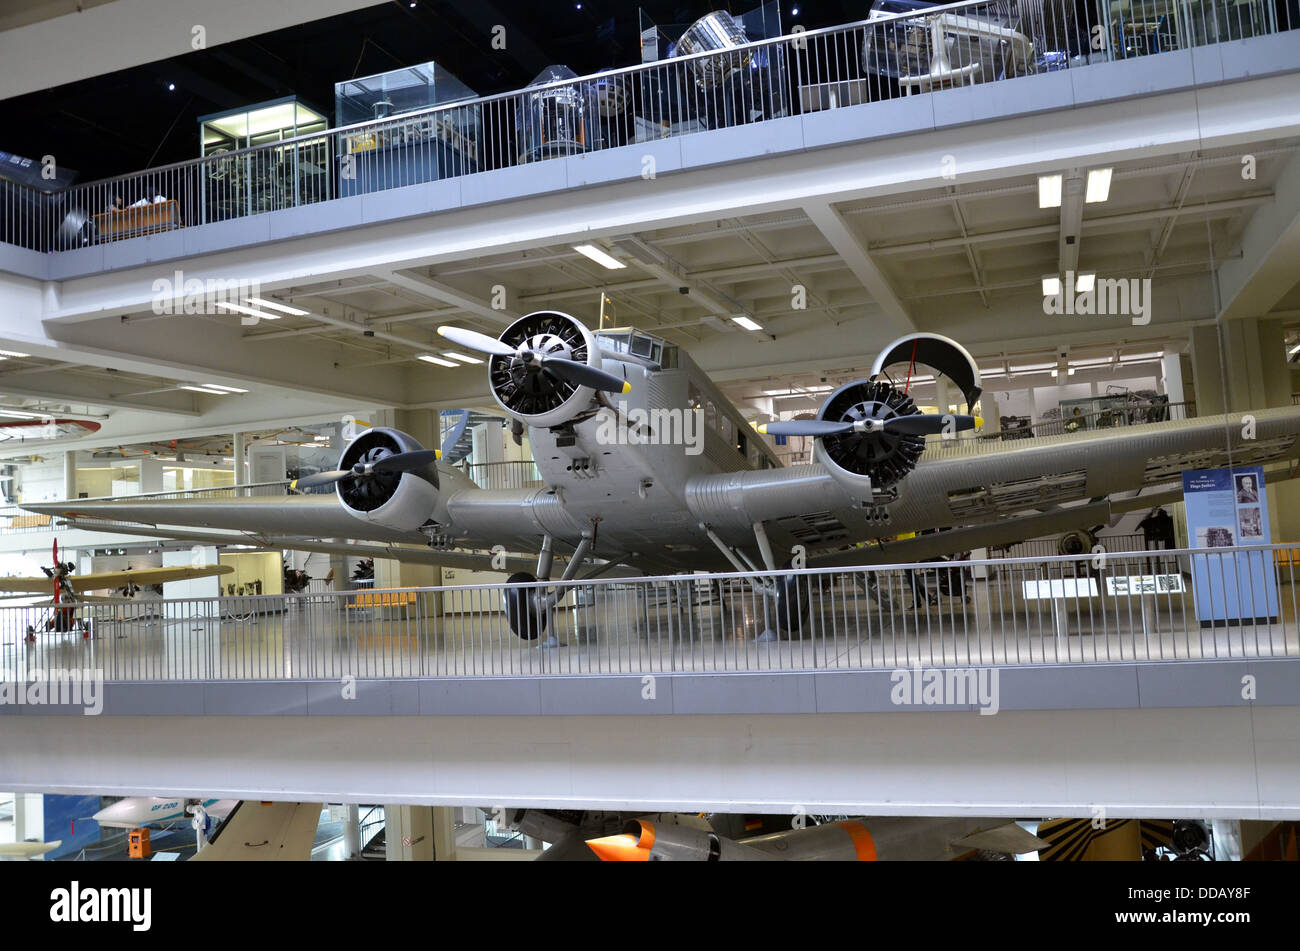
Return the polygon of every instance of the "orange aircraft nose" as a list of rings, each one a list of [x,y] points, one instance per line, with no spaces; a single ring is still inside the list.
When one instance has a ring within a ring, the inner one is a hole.
[[[602,861],[648,861],[655,838],[654,824],[641,820],[634,820],[635,826],[639,827],[636,833],[630,831],[620,834],[586,840],[586,844],[597,854]],[[633,824],[629,823],[625,828],[633,829]]]
[[[649,855],[649,850],[640,847],[638,837],[630,834],[618,834],[604,837],[586,840],[586,844],[599,856],[602,861],[648,861]]]

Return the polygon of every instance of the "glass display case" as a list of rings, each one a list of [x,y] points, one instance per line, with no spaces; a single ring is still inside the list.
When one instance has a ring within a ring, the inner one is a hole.
[[[238,109],[199,116],[201,156],[206,159],[200,181],[203,192],[201,205],[206,220],[218,220],[285,208],[330,198],[328,176],[328,140],[325,136],[300,142],[296,141],[277,148],[273,144],[328,130],[328,117],[300,101],[295,95]],[[240,150],[269,145],[273,147],[240,154]]]
[[[335,84],[335,117],[337,127],[376,122],[372,127],[339,136],[339,193],[344,196],[429,181],[477,171],[481,119],[479,105],[428,112],[403,120],[401,116],[477,97],[475,92],[437,63],[430,62]]]

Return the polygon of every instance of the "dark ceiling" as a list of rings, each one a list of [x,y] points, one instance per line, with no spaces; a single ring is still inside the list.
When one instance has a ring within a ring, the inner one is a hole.
[[[741,13],[759,6],[759,0],[582,0],[416,0],[396,0],[376,6],[0,102],[0,150],[35,158],[53,154],[63,168],[79,170],[81,182],[196,158],[199,154],[196,117],[295,94],[333,119],[334,83],[429,61],[437,61],[482,96],[523,88],[547,65],[563,64],[583,75],[611,66],[630,66],[639,62],[639,9],[657,24],[687,24],[718,7]],[[865,19],[871,0],[781,0],[784,32],[796,23],[812,29]],[[491,49],[492,29],[505,25],[506,50]]]

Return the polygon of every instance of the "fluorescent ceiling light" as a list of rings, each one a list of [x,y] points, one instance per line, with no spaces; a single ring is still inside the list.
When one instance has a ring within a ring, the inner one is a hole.
[[[481,364],[483,360],[458,352],[444,352],[444,356],[463,363],[470,364]]]
[[[574,250],[610,270],[626,268],[626,264],[616,259],[601,249],[591,244],[573,246]]]
[[[1094,291],[1096,275],[1091,273],[1081,273],[1076,276],[1076,290],[1081,293],[1086,293]]]
[[[230,395],[219,389],[215,389],[205,385],[191,385],[183,384],[178,387],[183,390],[209,394],[210,395]]]
[[[459,366],[457,363],[434,356],[430,355],[420,355],[418,359],[425,362],[449,368],[455,368]]]
[[[281,319],[281,315],[269,313],[241,305],[222,301],[215,303],[215,306],[262,319],[273,320]]]
[[[737,315],[730,319],[744,329],[751,331],[759,331],[763,330],[762,326],[752,319],[743,315]]]
[[[246,298],[247,302],[258,306],[278,311],[294,316],[306,316],[311,312],[296,308],[271,300],[255,297]]]
[[[37,414],[4,408],[0,408],[0,415],[22,418],[37,419],[53,418],[51,414]]]
[[[1033,372],[1041,372],[1053,369],[1055,365],[1050,363],[1043,363],[1041,364],[1023,365],[1019,366],[1013,365],[1010,369],[1012,373]]]
[[[226,393],[248,393],[247,389],[238,388],[215,384],[204,384],[204,386],[211,390]]]
[[[1085,203],[1094,203],[1105,202],[1108,198],[1113,169],[1109,167],[1098,169],[1093,169],[1089,171],[1086,188]]]
[[[1039,208],[1059,207],[1061,203],[1062,189],[1062,174],[1038,176]]]
[[[1054,296],[1060,293],[1061,287],[1060,277],[1052,276],[1042,278],[1042,290],[1044,298]]]
[[[0,349],[0,358],[25,358],[30,356],[29,354],[20,352]]]

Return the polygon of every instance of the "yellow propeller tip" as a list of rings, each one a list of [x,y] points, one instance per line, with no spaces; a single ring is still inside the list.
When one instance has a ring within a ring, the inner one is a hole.
[[[760,424],[757,428],[757,430],[760,434],[767,435],[767,428],[766,424]]]
[[[296,489],[298,480],[293,480],[290,484],[290,488],[292,489]]]
[[[630,383],[625,381],[623,385],[621,393],[625,395],[631,392],[632,388]]]
[[[976,416],[975,419],[975,424],[976,428],[983,428],[984,424],[984,418]]]
[[[449,328],[444,325],[437,328],[437,332],[439,335],[446,336],[445,331]]]
[[[443,455],[440,449],[435,449],[435,458],[439,461]]]

